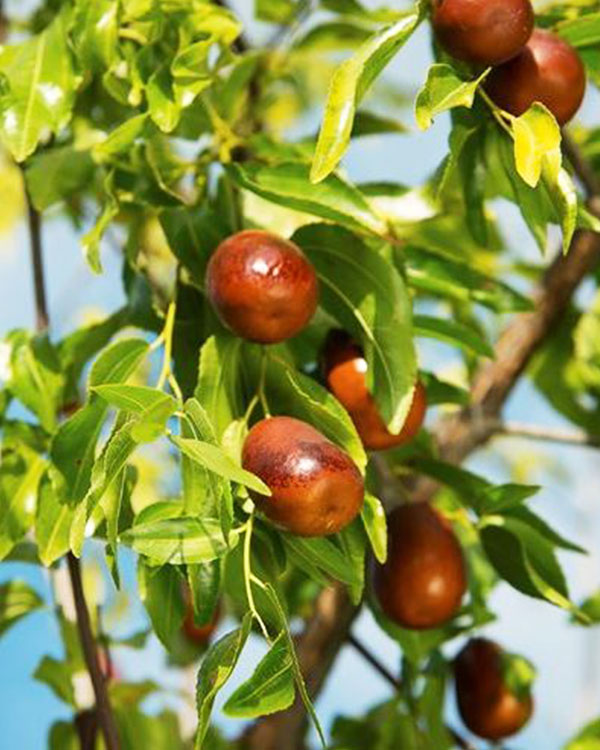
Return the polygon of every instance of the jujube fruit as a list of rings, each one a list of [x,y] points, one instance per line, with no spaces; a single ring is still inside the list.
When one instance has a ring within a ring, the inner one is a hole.
[[[187,639],[196,645],[203,646],[207,645],[217,627],[220,616],[220,610],[217,608],[210,622],[202,626],[196,625],[194,621],[194,613],[191,601],[186,604],[186,610],[182,630]]]
[[[524,47],[532,32],[534,25],[534,12],[530,0],[433,0],[432,23],[437,39],[450,55],[457,59],[484,66],[496,65],[512,58]]]
[[[466,588],[465,566],[460,545],[449,524],[436,510],[426,503],[415,503],[399,506],[388,517],[388,556],[385,563],[375,565],[373,580],[374,591],[382,610],[389,619],[405,628],[414,629],[425,629],[441,626],[455,615],[459,608]]]
[[[251,341],[267,344],[280,342],[294,336],[305,327],[312,317],[318,304],[318,282],[314,268],[294,243],[264,231],[248,230],[234,234],[221,243],[209,261],[206,276],[207,294],[223,322],[236,334]]]
[[[364,482],[360,472],[352,460],[344,451],[307,423],[293,418],[280,416],[262,420],[251,429],[244,443],[242,461],[244,468],[260,477],[273,493],[268,497],[252,492],[253,498],[262,512],[277,525],[295,534],[303,536],[323,536],[338,532],[352,521],[360,511],[364,496]]]
[[[548,108],[560,125],[566,124],[577,112],[583,100],[586,84],[585,70],[582,61],[573,47],[553,33],[536,28],[524,49],[513,59],[493,70],[487,79],[486,90],[497,105],[506,111],[516,116],[523,114],[534,102],[540,102]]]
[[[417,381],[411,406],[404,424],[399,434],[392,434],[388,429],[366,384],[367,363],[360,347],[346,332],[335,329],[328,334],[323,351],[323,369],[328,388],[346,409],[351,417],[364,446],[369,450],[385,450],[407,443],[417,435],[424,421],[427,405],[425,388],[421,382]]]
[[[475,734],[485,739],[498,740],[517,733],[528,721],[533,711],[533,701],[530,695],[518,696],[513,693],[506,684],[503,674],[502,663],[502,649],[494,642],[480,637],[469,641],[454,660],[454,671],[457,700],[460,713],[465,725]]]

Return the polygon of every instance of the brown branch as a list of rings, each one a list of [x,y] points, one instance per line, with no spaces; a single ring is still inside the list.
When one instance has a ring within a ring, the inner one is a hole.
[[[77,626],[85,661],[91,680],[96,701],[96,709],[98,721],[104,738],[107,750],[119,750],[120,746],[117,729],[107,689],[107,682],[104,676],[99,662],[97,645],[93,633],[88,609],[85,598],[82,582],[80,562],[73,554],[69,552],[67,560],[77,616]]]
[[[520,437],[545,442],[549,442],[582,447],[600,448],[600,435],[593,435],[581,430],[569,430],[558,428],[545,427],[514,422],[504,422],[500,420],[491,420],[490,425],[494,435],[509,437]]]
[[[45,285],[42,251],[40,215],[33,205],[28,193],[27,194],[27,201],[31,260],[33,279],[35,304],[36,322],[36,328],[38,332],[43,332],[49,327],[49,318]]]
[[[98,650],[94,637],[81,579],[81,569],[79,560],[69,553],[67,559],[76,612],[78,630],[83,653],[94,691],[96,706],[97,719],[104,737],[107,750],[119,750],[120,746],[118,735],[105,681],[98,658]],[[44,276],[40,214],[35,208],[27,191],[25,191],[27,203],[36,317],[36,330],[43,333],[49,327],[49,316]],[[77,725],[83,750],[89,750],[88,734],[91,730],[89,721],[85,720],[82,725]]]

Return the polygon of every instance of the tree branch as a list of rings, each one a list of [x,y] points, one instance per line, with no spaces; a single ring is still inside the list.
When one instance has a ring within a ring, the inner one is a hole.
[[[515,422],[504,422],[500,420],[491,420],[490,425],[495,435],[510,437],[523,437],[539,441],[550,442],[583,447],[600,448],[600,435],[592,435],[580,430],[570,430],[532,425]]]
[[[97,719],[104,737],[107,750],[119,750],[120,746],[118,735],[105,680],[98,658],[98,650],[94,637],[81,579],[80,561],[69,552],[67,560],[76,613],[78,630],[83,653],[94,691],[96,706]],[[42,254],[41,221],[39,213],[35,208],[26,189],[32,267],[37,331],[44,332],[49,327],[49,319]],[[80,721],[78,727],[82,750],[89,750],[88,736],[91,731],[90,720]]]

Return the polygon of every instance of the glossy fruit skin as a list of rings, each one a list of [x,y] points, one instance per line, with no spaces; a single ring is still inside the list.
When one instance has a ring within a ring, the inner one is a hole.
[[[328,388],[346,409],[351,417],[365,448],[374,451],[390,449],[404,444],[415,438],[424,422],[427,406],[426,390],[420,380],[416,384],[412,404],[400,434],[392,434],[388,429],[366,384],[366,376],[367,364],[360,346],[347,334],[343,331],[335,329],[328,334],[323,351],[323,370]]]
[[[441,626],[455,615],[459,608],[466,589],[466,577],[464,561],[460,545],[447,521],[427,503],[413,503],[397,507],[388,518],[388,558],[384,564],[375,564],[373,579],[374,592],[383,611],[389,619],[405,628],[420,630]]]
[[[352,460],[344,451],[307,423],[293,418],[280,416],[262,420],[251,429],[245,441],[242,454],[242,463],[245,468],[260,477],[272,491],[270,498],[252,492],[253,498],[262,512],[277,525],[297,535],[311,537],[334,534],[349,524],[359,514],[364,498],[364,483],[362,475]]]
[[[457,59],[484,66],[497,65],[511,59],[524,47],[532,32],[534,25],[534,13],[530,0],[433,0],[432,24],[438,41],[450,55]]]
[[[585,69],[579,56],[574,48],[555,34],[541,29],[536,29],[525,47],[518,56],[492,71],[486,82],[486,90],[497,105],[506,111],[516,116],[523,114],[534,102],[541,102],[551,111],[560,125],[566,124],[577,112],[584,98],[586,83]]]
[[[469,641],[455,659],[454,670],[458,707],[465,725],[475,734],[485,739],[498,740],[517,733],[528,721],[533,711],[533,701],[530,696],[523,699],[517,697],[504,684],[501,661],[502,649],[495,643],[481,637]]]
[[[264,231],[248,230],[234,234],[222,242],[210,259],[206,275],[206,287],[209,298],[223,322],[238,336],[254,342],[269,344],[283,341],[297,334],[308,324],[316,309],[318,302],[318,281],[313,267],[294,243]]]

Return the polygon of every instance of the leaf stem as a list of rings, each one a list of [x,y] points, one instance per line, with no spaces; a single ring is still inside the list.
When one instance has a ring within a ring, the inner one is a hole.
[[[168,382],[174,394],[179,402],[183,404],[183,395],[174,375],[173,375],[171,362],[172,358],[173,334],[176,316],[177,305],[175,299],[169,304],[164,328],[158,339],[162,343],[164,343],[164,350],[162,368],[157,383],[156,388],[162,390],[167,382]]]
[[[513,138],[513,133],[511,125],[514,120],[514,116],[498,107],[489,96],[483,87],[479,85],[477,92],[486,104],[494,117],[503,129]]]
[[[270,636],[265,624],[256,607],[252,590],[252,583],[257,581],[251,570],[251,545],[253,530],[254,512],[248,518],[245,534],[243,555],[245,587],[249,608],[253,616],[257,621],[265,638],[268,643],[270,642]]]

